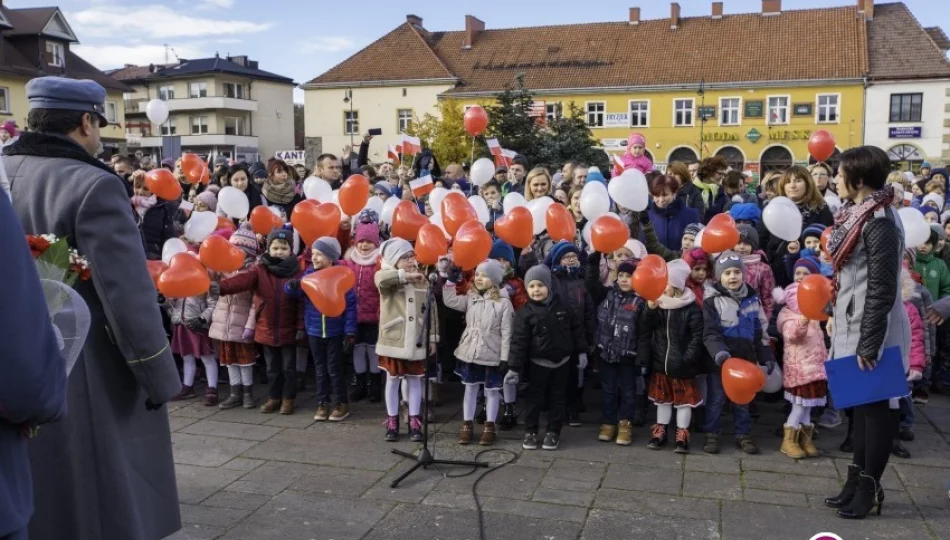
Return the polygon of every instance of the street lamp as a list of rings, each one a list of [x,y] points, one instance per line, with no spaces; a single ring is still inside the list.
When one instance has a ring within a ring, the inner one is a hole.
[[[349,132],[350,136],[350,145],[352,149],[354,142],[354,136],[353,121],[354,123],[353,113],[354,109],[353,108],[352,89],[347,89],[343,101],[345,104],[348,103],[350,107],[350,115],[348,121],[345,125]]]

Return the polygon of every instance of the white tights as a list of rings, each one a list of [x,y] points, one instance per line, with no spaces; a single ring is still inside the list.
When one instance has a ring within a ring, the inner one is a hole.
[[[230,365],[228,366],[229,381],[232,388],[236,388],[242,386],[253,386],[253,365]]]
[[[477,406],[477,396],[483,384],[464,384],[465,389],[463,401],[463,421],[473,421],[475,417]],[[501,400],[501,393],[500,389],[485,389],[486,407],[486,422],[496,422]]]
[[[375,345],[365,344],[355,344],[353,352],[354,373],[360,374],[364,374],[368,371],[374,374],[379,373],[378,357],[375,351]]]
[[[205,367],[206,375],[208,382],[208,387],[212,389],[216,389],[218,384],[218,365],[212,355],[204,355],[201,359]],[[197,368],[195,356],[191,355],[183,355],[183,386],[194,386],[194,382]]]
[[[410,416],[416,416],[420,415],[422,396],[422,378],[417,376],[410,376],[402,378],[407,387],[407,398]],[[385,393],[387,412],[389,416],[398,416],[399,410],[400,378],[387,375],[385,389]]]
[[[676,427],[680,429],[688,429],[691,421],[692,408],[689,405],[676,407]],[[673,404],[657,404],[657,423],[665,426],[669,425],[672,420]]]
[[[799,404],[793,404],[792,409],[785,424],[787,426],[797,429],[803,424],[811,424],[810,417],[811,407],[806,407]]]

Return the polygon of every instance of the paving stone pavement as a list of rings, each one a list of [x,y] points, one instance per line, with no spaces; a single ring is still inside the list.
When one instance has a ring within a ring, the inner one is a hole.
[[[702,453],[702,434],[694,434],[690,455],[673,454],[672,448],[648,451],[649,428],[637,428],[632,448],[596,441],[599,416],[598,397],[590,391],[584,427],[565,427],[559,451],[522,451],[520,429],[501,433],[495,449],[511,451],[484,453],[479,459],[495,464],[477,487],[486,537],[491,540],[579,540],[664,539],[693,540],[808,540],[820,532],[833,532],[845,540],[950,540],[950,398],[936,396],[918,410],[915,442],[905,443],[913,455],[909,460],[892,457],[882,483],[887,493],[883,516],[860,521],[839,520],[821,501],[839,489],[851,457],[837,450],[846,429],[821,430],[817,442],[823,457],[794,461],[779,453],[780,438],[773,433],[783,420],[782,404],[759,404],[760,415],[752,432],[763,453],[749,457],[731,445],[731,420],[724,416],[723,453],[712,456]],[[312,392],[301,393],[295,416],[261,415],[256,409],[220,411],[195,401],[169,404],[183,526],[170,540],[381,540],[478,540],[478,514],[472,488],[483,471],[454,479],[471,468],[448,467],[417,472],[394,490],[388,485],[413,463],[390,453],[391,448],[414,451],[421,446],[404,440],[394,444],[383,442],[383,404],[354,403],[351,417],[342,423],[313,422],[315,402]],[[438,459],[473,459],[484,447],[460,447],[454,442],[461,422],[460,390],[450,386],[445,405],[437,409],[437,422],[431,426],[430,445]]]

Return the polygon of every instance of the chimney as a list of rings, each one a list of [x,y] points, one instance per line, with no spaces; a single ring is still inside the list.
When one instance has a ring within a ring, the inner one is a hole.
[[[485,23],[476,17],[470,15],[466,15],[465,22],[465,39],[463,47],[465,49],[470,49],[473,45],[479,34],[485,30]]]
[[[629,24],[634,25],[638,25],[640,22],[641,13],[639,7],[631,7],[629,10]]]
[[[680,21],[680,5],[674,1],[671,5],[670,25],[672,30],[677,29]]]
[[[781,13],[781,0],[762,0],[762,12],[763,16],[770,16],[777,15]]]
[[[423,28],[423,19],[417,15],[411,14],[407,14],[406,19],[407,23],[418,28]]]
[[[870,21],[873,20],[874,12],[874,0],[858,0],[859,8],[859,13],[863,13],[863,15],[866,21]]]
[[[723,2],[717,1],[712,3],[712,19],[721,19],[723,15]]]

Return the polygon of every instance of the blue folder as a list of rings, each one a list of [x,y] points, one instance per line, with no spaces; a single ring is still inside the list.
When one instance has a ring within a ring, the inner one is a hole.
[[[840,409],[906,396],[909,392],[899,346],[893,346],[883,350],[876,366],[873,370],[860,370],[855,355],[829,360],[825,365],[830,392],[835,408]]]

